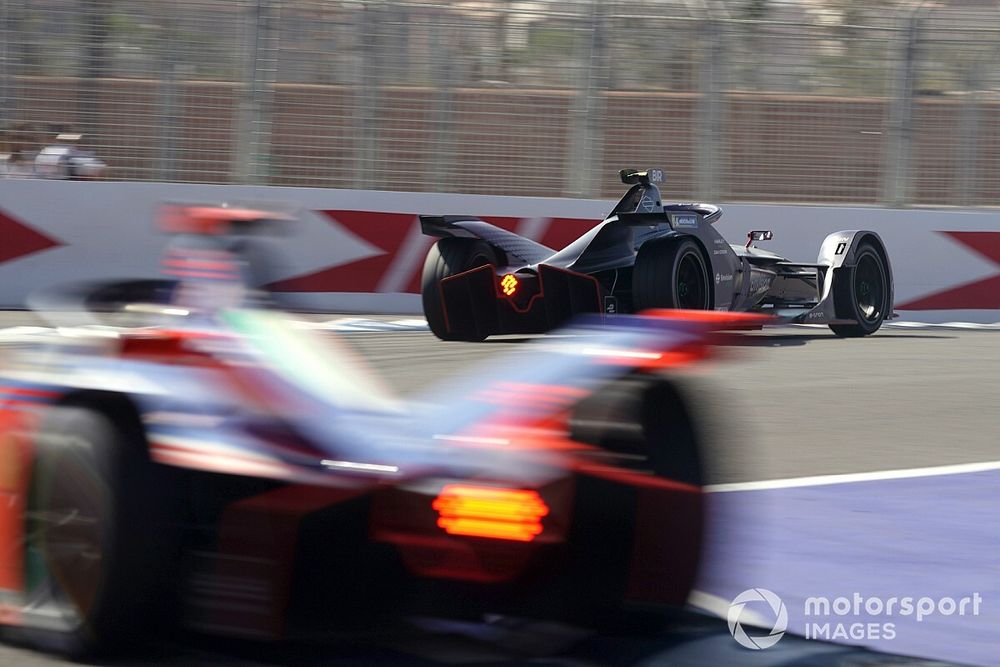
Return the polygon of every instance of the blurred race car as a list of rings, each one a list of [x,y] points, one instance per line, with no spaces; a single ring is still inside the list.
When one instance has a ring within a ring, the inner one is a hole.
[[[893,317],[893,279],[887,252],[878,234],[864,230],[837,231],[825,237],[815,263],[794,262],[756,247],[753,243],[773,238],[769,230],[750,231],[745,246],[729,244],[712,226],[723,214],[718,206],[700,203],[662,203],[658,185],[664,179],[661,169],[620,171],[621,182],[632,186],[603,221],[559,252],[470,216],[420,216],[424,234],[440,237],[427,254],[422,277],[423,309],[430,328],[440,339],[478,341],[495,334],[547,332],[581,311],[615,315],[651,308],[672,308],[758,312],[771,316],[775,322],[826,324],[839,336],[852,337],[874,334],[886,318]]]
[[[620,318],[612,328],[582,322],[564,338],[548,339],[408,402],[388,394],[341,342],[272,310],[248,308],[223,289],[223,306],[209,308],[210,289],[191,301],[189,281],[235,281],[237,260],[215,246],[172,244],[169,265],[190,272],[179,280],[95,285],[81,302],[102,318],[109,310],[158,314],[159,323],[127,328],[98,324],[9,333],[0,346],[0,620],[4,633],[67,653],[97,650],[140,637],[175,619],[200,631],[254,638],[283,638],[307,630],[349,627],[386,612],[461,615],[489,612],[560,619],[595,627],[620,621],[645,604],[654,609],[685,603],[698,566],[703,514],[696,419],[677,383],[659,373],[707,355],[707,332],[731,321],[683,313]],[[179,255],[185,246],[196,252],[185,266]],[[250,209],[236,217],[261,216]]]

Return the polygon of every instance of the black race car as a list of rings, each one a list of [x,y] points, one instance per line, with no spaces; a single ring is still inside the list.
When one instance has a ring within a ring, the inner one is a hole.
[[[662,170],[620,170],[621,181],[632,186],[603,221],[559,251],[470,216],[420,216],[423,233],[441,238],[430,248],[422,274],[423,309],[432,332],[443,340],[480,341],[493,334],[539,333],[551,330],[579,312],[597,312],[610,316],[653,308],[675,308],[768,313],[778,322],[827,324],[837,336],[854,337],[873,334],[887,317],[893,317],[893,278],[885,246],[877,233],[865,230],[838,231],[825,237],[815,263],[795,262],[753,246],[755,242],[772,239],[771,231],[750,231],[745,246],[729,244],[712,226],[723,214],[718,206],[701,203],[662,203],[658,185],[664,179]]]

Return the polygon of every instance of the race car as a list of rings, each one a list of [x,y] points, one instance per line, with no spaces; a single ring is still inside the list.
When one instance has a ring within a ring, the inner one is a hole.
[[[713,227],[723,210],[708,203],[662,203],[658,184],[664,180],[661,169],[619,171],[620,179],[631,187],[602,222],[559,251],[470,216],[420,216],[423,234],[441,238],[429,250],[422,273],[422,304],[431,331],[443,340],[480,341],[493,334],[548,332],[582,311],[612,316],[656,307],[763,313],[777,323],[827,324],[838,337],[858,337],[873,334],[893,312],[893,278],[886,247],[877,233],[865,230],[838,231],[825,237],[815,263],[795,262],[755,246],[773,237],[771,230],[751,230],[744,245],[729,244]]]
[[[227,290],[190,290],[189,280],[232,281],[239,275],[221,245],[172,244],[168,266],[188,271],[178,279],[101,284],[71,293],[98,320],[87,324],[13,331],[0,336],[0,632],[41,647],[76,654],[110,649],[180,621],[201,632],[273,640],[352,626],[386,614],[462,615],[490,613],[561,619],[593,628],[634,616],[637,610],[684,604],[698,568],[703,516],[698,424],[680,385],[661,372],[708,355],[709,332],[731,321],[668,310],[648,317],[622,317],[611,327],[581,321],[563,338],[548,339],[410,401],[389,394],[340,341],[274,310],[248,306]],[[153,317],[142,326],[113,326],[117,312]],[[191,246],[198,253],[184,262],[179,253]]]

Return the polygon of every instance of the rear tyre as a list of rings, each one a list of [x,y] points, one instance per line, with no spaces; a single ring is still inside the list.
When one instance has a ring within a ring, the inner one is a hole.
[[[448,237],[437,241],[429,251],[423,267],[421,289],[424,314],[432,333],[442,340],[455,341],[459,340],[472,341],[481,341],[486,337],[466,332],[452,332],[448,330],[440,286],[441,280],[487,264],[497,265],[498,259],[495,250],[483,241],[477,239],[457,238]]]
[[[889,305],[889,283],[888,272],[881,255],[872,243],[866,241],[861,243],[855,256],[855,265],[848,269],[840,269],[835,273],[833,289],[838,315],[857,320],[854,324],[829,324],[831,329],[838,337],[862,337],[872,334],[880,328],[886,316]]]
[[[675,383],[661,377],[638,375],[614,382],[581,402],[570,421],[570,437],[579,442],[596,445],[610,452],[632,456],[640,456],[637,465],[656,476],[699,486],[703,483],[700,452],[700,439],[695,427],[694,419],[680,391]]]
[[[706,310],[711,308],[712,298],[707,265],[698,243],[691,238],[646,243],[640,247],[636,259],[633,274],[633,298],[636,311],[651,308],[674,308]]]
[[[166,481],[148,459],[139,433],[113,424],[106,416],[88,409],[59,407],[48,413],[38,434],[25,516],[25,583],[27,603],[23,611],[30,626],[43,628],[37,632],[26,631],[24,639],[41,647],[73,655],[105,653],[148,637],[157,627],[168,606],[170,575],[176,562],[175,541],[166,514],[170,505]]]
[[[695,418],[677,385],[668,379],[654,376],[635,376],[614,383],[583,403],[570,421],[570,435],[575,440],[597,445],[607,451],[632,457],[635,467],[654,476],[701,487],[703,480],[701,457],[701,439]],[[637,608],[622,597],[581,605],[589,617],[582,619],[583,624],[602,631],[638,635],[649,635],[662,631],[680,608],[659,604]],[[699,495],[690,506],[684,506],[690,520],[685,530],[672,534],[672,549],[684,550],[684,557],[676,560],[666,576],[676,577],[677,605],[681,605],[693,587],[702,548],[702,512]],[[624,530],[618,537],[623,548],[631,548],[634,531],[640,531],[635,514],[619,514],[609,521],[590,528],[606,536],[614,525]],[[623,563],[629,563],[633,556],[622,554]],[[676,507],[662,510],[677,511]]]

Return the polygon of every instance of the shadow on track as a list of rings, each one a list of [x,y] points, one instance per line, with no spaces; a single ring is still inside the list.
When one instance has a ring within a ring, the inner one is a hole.
[[[789,635],[765,652],[742,649],[733,639],[724,620],[693,612],[683,612],[671,621],[671,629],[653,637],[638,637],[592,634],[563,626],[501,618],[488,623],[461,623],[423,619],[363,636],[275,644],[196,638],[183,643],[153,647],[146,656],[88,664],[110,667],[171,667],[175,665],[206,667],[214,665],[324,667],[377,664],[386,667],[421,665],[429,667],[438,665],[494,667],[525,664],[539,666],[572,664],[582,666],[661,664],[710,665],[813,665],[820,667],[839,665],[938,665],[918,659],[882,654],[855,647],[812,641]],[[36,664],[62,664],[40,658]]]
[[[742,347],[774,347],[801,346],[814,341],[826,341],[842,343],[858,339],[843,339],[830,334],[814,334],[810,333],[796,334],[792,333],[766,334],[740,334],[734,335],[725,342],[726,345]],[[955,339],[957,336],[923,334],[874,334],[865,340],[870,341],[908,339],[933,339],[946,340]]]

